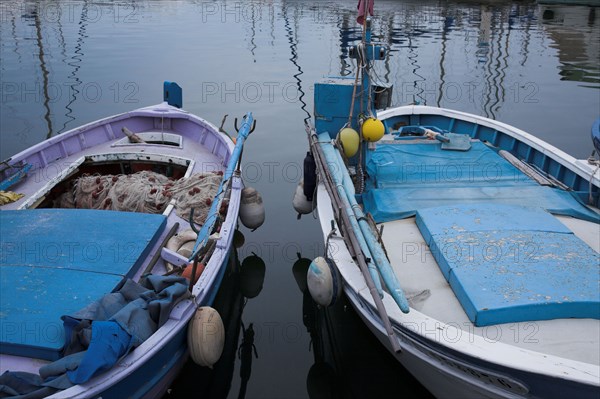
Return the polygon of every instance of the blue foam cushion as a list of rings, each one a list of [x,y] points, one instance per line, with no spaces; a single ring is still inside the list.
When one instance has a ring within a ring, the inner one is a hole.
[[[494,151],[481,142],[473,142],[470,151],[442,151],[439,143],[401,144],[380,143],[375,151],[368,152],[367,167],[369,178],[367,189],[362,197],[365,210],[371,213],[376,222],[384,222],[414,216],[419,209],[444,205],[487,203],[536,206],[557,214],[576,217],[600,223],[600,216],[585,207],[572,193],[549,187],[540,186],[501,157]]]
[[[64,341],[61,316],[74,312],[115,289],[127,277],[131,277],[140,267],[163,230],[166,223],[166,216],[137,213],[107,211],[67,209],[39,209],[41,210],[0,211],[0,352],[51,360],[59,358]]]
[[[417,224],[441,269],[470,320],[479,326],[525,321],[545,320],[559,318],[600,318],[600,285],[599,275],[600,255],[573,234],[553,216],[541,209],[489,204],[478,204],[421,209],[417,213]]]

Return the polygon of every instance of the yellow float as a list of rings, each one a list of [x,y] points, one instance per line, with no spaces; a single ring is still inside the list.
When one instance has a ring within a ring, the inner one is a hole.
[[[362,127],[362,135],[365,140],[371,142],[375,142],[379,140],[383,137],[385,130],[383,123],[379,120],[375,118],[368,118],[363,122]]]

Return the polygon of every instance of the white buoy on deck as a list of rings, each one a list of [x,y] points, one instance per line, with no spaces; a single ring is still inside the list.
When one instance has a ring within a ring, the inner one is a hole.
[[[318,257],[313,260],[308,269],[307,276],[307,283],[310,294],[314,301],[325,307],[333,305],[340,296],[342,289],[342,282],[339,273],[332,260],[322,257]]]
[[[298,220],[301,215],[311,213],[313,209],[313,201],[309,201],[304,193],[304,179],[301,179],[296,188],[292,203],[294,208],[298,214]]]
[[[167,243],[166,248],[174,252],[176,252],[185,257],[191,256],[190,245],[193,250],[193,246],[197,238],[197,234],[191,229],[187,229],[177,233],[170,238]],[[174,268],[173,264],[167,263],[166,264],[167,271],[172,271]]]
[[[259,192],[255,189],[251,187],[247,187],[242,190],[241,197],[241,201],[239,215],[241,221],[244,226],[250,229],[255,230],[263,224],[265,219],[265,211],[262,198]]]
[[[223,350],[225,335],[223,322],[218,312],[213,307],[199,307],[196,311],[189,325],[187,339],[191,357],[196,364],[211,368],[220,358]]]

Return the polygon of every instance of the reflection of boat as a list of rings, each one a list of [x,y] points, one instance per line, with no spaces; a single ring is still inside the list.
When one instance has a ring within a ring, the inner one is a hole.
[[[166,82],[164,103],[100,120],[51,138],[12,157],[1,179],[14,175],[14,170],[30,165],[29,173],[11,188],[23,197],[3,206],[0,214],[1,248],[1,323],[0,385],[14,387],[15,393],[44,396],[54,393],[61,397],[158,397],[165,391],[188,357],[188,342],[193,343],[192,352],[206,348],[203,335],[192,334],[198,329],[187,329],[190,320],[212,302],[221,282],[238,218],[242,185],[238,163],[240,152],[253,123],[252,114],[245,115],[236,144],[210,123],[181,109],[181,90],[177,84]],[[175,274],[191,270],[199,278],[195,284]],[[13,384],[25,378],[29,381],[28,389]],[[183,231],[188,221],[196,232]]]
[[[189,398],[189,387],[193,385],[196,396],[204,398],[222,398],[227,397],[230,391],[235,368],[238,361],[240,372],[240,386],[238,398],[245,397],[246,386],[250,378],[253,357],[257,355],[254,339],[253,322],[246,327],[242,320],[242,315],[248,299],[256,297],[261,291],[265,272],[263,259],[254,254],[246,257],[240,265],[237,252],[233,251],[229,259],[229,265],[225,272],[222,284],[212,306],[217,310],[222,317],[225,328],[225,341],[222,355],[212,368],[204,367],[189,360],[169,390],[168,398]],[[241,233],[237,229],[236,233],[239,241]]]
[[[333,305],[327,308],[319,306],[312,300],[306,284],[306,274],[311,260],[304,258],[299,258],[294,265],[293,270],[294,276],[303,295],[303,316],[304,324],[311,337],[311,346],[314,357],[314,362],[307,374],[307,389],[310,398],[342,398],[389,397],[391,392],[402,391],[406,396],[424,398],[429,396],[428,392],[387,352],[383,350],[376,339],[364,325],[354,311],[349,308],[348,300],[343,296]]]
[[[356,50],[359,65],[358,80],[330,78],[315,85],[315,129],[306,126],[318,172],[317,207],[329,258],[314,260],[309,270],[309,289],[325,305],[330,303],[339,284],[367,326],[407,369],[437,397],[597,397],[600,393],[600,290],[597,277],[600,271],[599,178],[593,161],[579,160],[518,129],[484,117],[434,107],[404,106],[377,113],[373,106],[379,93],[371,89],[369,74],[372,62],[385,56],[385,50],[371,43],[369,24],[365,24],[364,42]],[[359,146],[359,135],[346,128],[360,129],[363,139]]]
[[[241,320],[245,301],[240,289],[240,265],[237,252],[233,249],[220,287],[212,306],[218,311],[222,318],[225,328],[225,338],[223,352],[218,362],[211,368],[200,366],[189,360],[171,387],[168,398],[189,398],[189,387],[194,386],[196,396],[204,398],[226,398],[230,390],[238,351],[238,344],[241,328]]]

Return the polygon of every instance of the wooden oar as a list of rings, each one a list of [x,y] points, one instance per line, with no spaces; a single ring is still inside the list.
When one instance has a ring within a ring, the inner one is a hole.
[[[192,262],[206,244],[216,222],[218,216],[218,212],[221,202],[221,197],[224,193],[231,178],[234,173],[242,151],[244,143],[249,134],[255,129],[255,122],[251,112],[244,117],[241,128],[239,130],[234,149],[231,155],[225,172],[205,221],[199,233],[191,255],[188,260]]]

